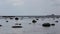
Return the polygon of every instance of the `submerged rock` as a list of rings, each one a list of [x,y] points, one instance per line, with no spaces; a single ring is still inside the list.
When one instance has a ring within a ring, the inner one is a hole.
[[[60,21],[54,21],[58,23]]]

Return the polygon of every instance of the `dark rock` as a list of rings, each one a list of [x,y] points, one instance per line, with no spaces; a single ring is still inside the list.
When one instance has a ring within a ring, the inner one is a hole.
[[[50,27],[50,24],[49,23],[45,23],[41,25],[44,27]]]
[[[7,20],[6,22],[8,22]]]
[[[18,23],[15,23],[15,25],[18,25]]]
[[[33,19],[32,23],[36,23],[38,21],[34,20]]]
[[[59,20],[59,17],[55,17],[58,18]]]
[[[15,18],[15,20],[19,20],[19,18]]]
[[[12,19],[14,18],[9,18]]]
[[[40,19],[35,19],[38,20]]]
[[[21,24],[22,23],[18,24],[21,25]]]
[[[2,26],[1,24],[0,27]]]
[[[22,26],[12,26],[12,28],[22,28]]]
[[[55,26],[55,24],[50,24],[53,26]]]
[[[58,24],[58,21],[54,21],[57,22]]]
[[[21,25],[21,23],[17,23],[14,25]]]

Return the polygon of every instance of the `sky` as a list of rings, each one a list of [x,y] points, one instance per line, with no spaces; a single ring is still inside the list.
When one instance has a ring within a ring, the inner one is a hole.
[[[60,15],[60,0],[0,0],[0,15],[3,15],[1,16],[6,15],[46,15],[55,14]]]

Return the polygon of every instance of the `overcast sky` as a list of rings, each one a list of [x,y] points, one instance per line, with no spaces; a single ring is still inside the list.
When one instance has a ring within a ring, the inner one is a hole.
[[[0,15],[42,15],[55,14],[60,14],[60,0],[0,0]]]

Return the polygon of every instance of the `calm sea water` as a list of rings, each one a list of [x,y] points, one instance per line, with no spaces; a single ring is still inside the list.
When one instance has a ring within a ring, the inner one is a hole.
[[[21,20],[20,18],[18,21],[17,21],[13,19],[11,21],[8,17],[8,19],[0,19],[0,25],[1,23],[2,27],[0,27],[0,34],[60,34],[60,21],[60,17],[59,19],[55,18],[55,20],[54,20],[51,18],[39,18],[39,20],[37,20],[34,18],[26,18]],[[50,24],[54,23],[55,25],[56,26],[47,27],[43,27],[42,24],[45,23],[50,23]],[[12,28],[13,25],[14,27],[15,23],[21,23],[22,28]],[[32,20],[36,20],[38,22],[34,24],[33,25]],[[55,21],[58,20],[59,22],[57,24]],[[6,22],[7,21],[9,22]],[[30,23],[32,24],[29,24]]]

